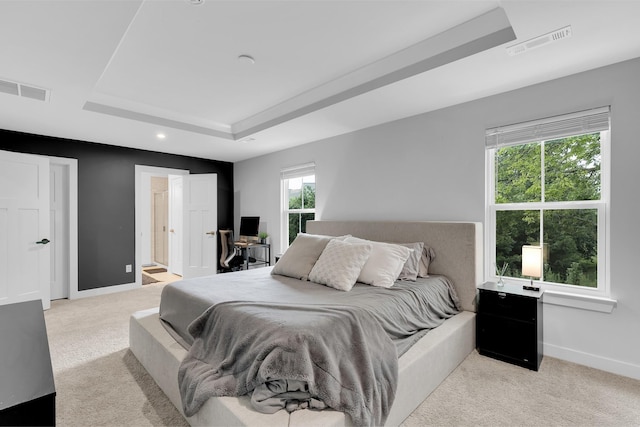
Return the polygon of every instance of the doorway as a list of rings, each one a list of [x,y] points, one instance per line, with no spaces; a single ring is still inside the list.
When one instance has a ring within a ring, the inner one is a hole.
[[[51,215],[50,219],[51,225],[50,232],[52,237],[51,252],[51,290],[50,299],[74,299],[80,296],[78,289],[78,159],[49,156],[50,168],[50,197]]]
[[[135,216],[136,238],[136,285],[141,286],[144,265],[152,264],[152,231],[151,216],[152,208],[151,177],[168,177],[169,198],[168,221],[168,272],[177,274],[185,278],[216,274],[217,270],[217,174],[191,174],[184,170],[135,165],[135,187],[136,203]]]
[[[44,310],[49,308],[51,299],[74,297],[77,293],[78,276],[77,249],[77,160],[28,154],[15,152],[0,151],[0,161],[3,171],[0,188],[3,193],[0,197],[0,298],[0,304],[8,304],[33,299],[41,299]]]
[[[136,285],[143,285],[143,278],[149,279],[143,271],[153,266],[161,267],[167,269],[167,274],[172,272],[169,268],[171,264],[170,259],[172,252],[170,248],[171,242],[171,230],[169,225],[170,207],[168,191],[169,191],[169,176],[177,175],[181,176],[188,175],[190,171],[184,170],[167,168],[135,165],[136,191],[136,265]]]
[[[151,199],[152,203],[151,212],[151,248],[152,252],[151,257],[153,263],[158,264],[166,268],[169,263],[169,241],[168,218],[169,214],[168,177],[151,176]]]

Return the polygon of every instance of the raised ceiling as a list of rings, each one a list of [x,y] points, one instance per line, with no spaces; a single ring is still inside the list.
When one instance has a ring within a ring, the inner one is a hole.
[[[46,102],[0,91],[0,128],[227,161],[238,161],[302,144],[640,56],[640,34],[636,22],[640,12],[640,1],[487,1],[483,0],[253,1],[206,1],[196,6],[189,0],[42,0],[0,0],[0,79],[49,90]],[[508,55],[507,47],[571,25],[571,37],[513,56]],[[250,55],[256,62],[238,60],[241,55]]]

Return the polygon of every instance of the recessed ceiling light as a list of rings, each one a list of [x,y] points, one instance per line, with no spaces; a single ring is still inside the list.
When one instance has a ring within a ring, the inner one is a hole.
[[[166,134],[165,134],[161,132],[160,132],[156,134],[156,137],[161,140],[166,138]]]
[[[250,137],[240,140],[241,143],[247,143],[255,141],[255,139]]]
[[[255,59],[251,56],[249,55],[243,54],[238,56],[238,60],[242,63],[250,64],[254,64],[255,63]]]
[[[184,0],[193,5],[200,5],[204,3],[204,0]]]

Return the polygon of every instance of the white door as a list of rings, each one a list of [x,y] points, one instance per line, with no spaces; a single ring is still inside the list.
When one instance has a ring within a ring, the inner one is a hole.
[[[50,249],[48,244],[50,237],[49,206],[49,159],[38,156],[0,151],[0,305],[38,299],[42,300],[43,308],[48,309],[50,305]]]
[[[217,269],[217,174],[199,174],[183,176],[183,225],[184,229],[183,238],[183,278],[189,278],[215,274]]]
[[[169,262],[168,266],[169,272],[182,276],[183,274],[183,229],[182,221],[183,209],[183,176],[169,175],[168,179],[169,181],[169,211],[168,215],[169,229]]]

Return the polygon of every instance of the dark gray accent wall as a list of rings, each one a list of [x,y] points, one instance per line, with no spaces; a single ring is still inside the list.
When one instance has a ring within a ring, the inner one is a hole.
[[[78,291],[135,282],[135,272],[124,273],[125,264],[136,265],[135,254],[135,164],[141,165],[189,170],[191,174],[218,173],[218,227],[233,227],[233,163],[203,159],[94,143],[0,130],[0,150],[78,159]]]

